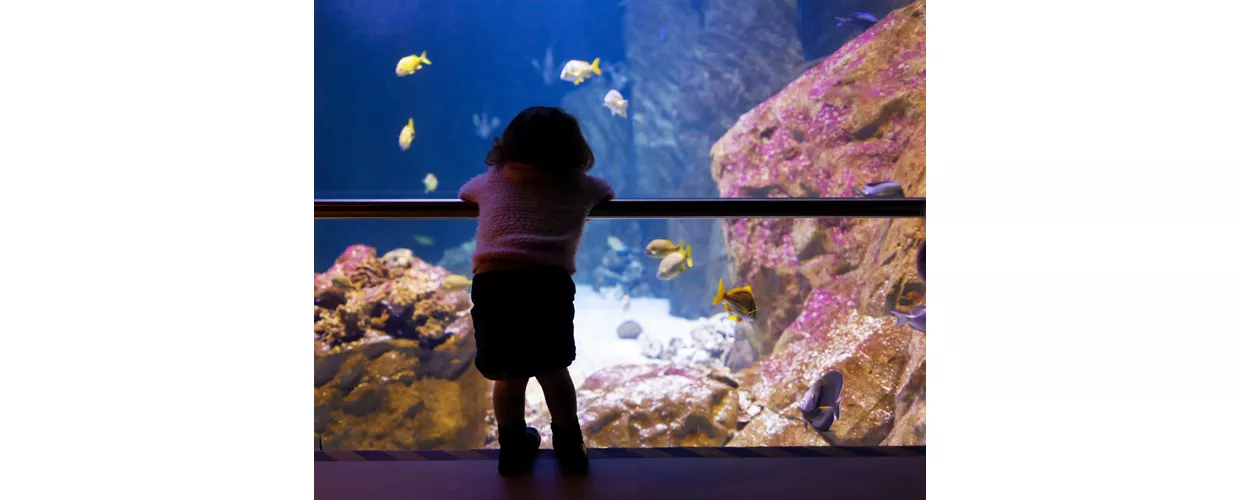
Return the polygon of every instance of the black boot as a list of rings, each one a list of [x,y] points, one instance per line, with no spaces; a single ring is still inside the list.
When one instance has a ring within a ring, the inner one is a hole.
[[[510,476],[522,474],[531,470],[539,453],[540,436],[534,428],[514,426],[510,427],[500,426],[498,439],[500,446],[498,469],[501,476]]]
[[[587,455],[581,430],[575,421],[572,425],[560,426],[552,423],[551,427],[553,432],[553,446],[557,461],[562,468],[568,473],[576,475],[585,474],[588,470],[589,461]]]

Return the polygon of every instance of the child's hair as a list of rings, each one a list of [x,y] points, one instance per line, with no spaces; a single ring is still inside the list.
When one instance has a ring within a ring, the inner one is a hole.
[[[571,115],[557,107],[534,106],[523,110],[506,126],[501,139],[494,138],[494,145],[486,155],[485,164],[493,166],[511,162],[532,165],[542,168],[564,173],[588,171],[593,166],[595,159],[592,151],[582,133],[577,120]]]

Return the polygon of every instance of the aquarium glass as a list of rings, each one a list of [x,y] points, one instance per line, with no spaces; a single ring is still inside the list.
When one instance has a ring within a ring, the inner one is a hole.
[[[926,233],[923,219],[904,219],[698,219],[681,222],[722,241],[688,241],[695,264],[670,280],[656,277],[660,260],[644,255],[645,242],[635,237],[646,220],[598,220],[589,222],[577,260],[574,331],[577,355],[569,370],[578,389],[578,414],[589,447],[904,445],[925,443],[925,279],[916,262]],[[469,289],[472,221],[380,221],[316,220],[316,234],[349,234],[355,243],[314,257],[323,264],[315,274],[315,447],[323,449],[471,449],[497,446],[489,383],[475,368]],[[526,421],[549,437],[549,417],[540,387],[532,380],[527,391]],[[832,377],[838,382],[834,398],[825,396]],[[735,311],[753,310],[752,315],[725,313],[726,302]],[[513,325],[514,335],[539,325]],[[747,286],[753,300],[742,300]]]
[[[926,5],[920,0],[315,0],[314,163],[315,199],[455,199],[463,183],[484,171],[483,157],[510,120],[529,105],[560,106],[577,118],[597,160],[590,173],[608,181],[619,199],[670,198],[925,197]],[[581,398],[590,446],[770,446],[804,444],[925,444],[924,332],[925,281],[914,263],[925,238],[923,219],[656,219],[599,219],[588,223],[577,259],[578,357],[571,370]],[[494,445],[487,382],[470,366],[469,261],[476,221],[319,220],[315,227],[315,444],[326,449],[460,449]],[[670,280],[656,277],[659,262],[641,255],[646,245],[657,238],[691,247],[694,266]],[[799,410],[806,391],[833,370],[844,377],[838,421],[814,397],[808,416]],[[739,323],[722,318],[724,301],[714,304],[721,278],[727,291],[750,285],[757,307],[756,317]],[[531,384],[528,421],[546,429],[537,384]]]

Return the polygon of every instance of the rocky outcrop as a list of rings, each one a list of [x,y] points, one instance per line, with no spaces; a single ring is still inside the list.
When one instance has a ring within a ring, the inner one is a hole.
[[[925,335],[907,327],[897,328],[889,311],[924,304],[925,284],[916,272],[916,252],[925,239],[924,219],[847,219],[742,219],[725,221],[723,232],[735,286],[751,285],[760,310],[756,323],[761,353],[772,353],[741,380],[762,410],[732,443],[796,443],[808,435],[780,419],[796,419],[795,403],[814,380],[833,368],[845,374],[844,405],[832,430],[842,444],[925,443]],[[891,14],[744,116],[712,147],[712,174],[723,197],[848,197],[853,186],[881,180],[900,181],[908,196],[925,196],[925,1],[920,1]]]
[[[631,196],[656,198],[679,197],[715,197],[717,192],[710,175],[709,146],[744,112],[775,93],[794,76],[794,69],[804,61],[796,33],[796,0],[778,0],[759,2],[748,0],[630,0],[626,14],[626,56],[633,85],[630,110],[636,155],[634,167],[636,188]],[[716,280],[727,272],[727,257],[716,220],[672,220],[665,228],[653,223],[647,238],[684,239],[694,246],[695,269],[665,284],[673,315],[685,317],[709,316],[711,303],[696,298],[712,296]]]
[[[709,371],[680,366],[658,365],[619,365],[600,370],[585,380],[578,391],[578,415],[588,447],[660,447],[683,446],[723,446],[736,432],[739,409],[735,381]],[[550,447],[550,418],[544,406],[527,410],[527,423],[543,434],[543,447]]]
[[[772,98],[747,113],[712,147],[712,173],[722,197],[848,197],[853,186],[880,180],[894,180],[903,184],[908,196],[925,196],[925,3],[920,2],[893,13],[797,79]],[[781,332],[791,324],[811,290],[820,289],[857,300],[859,309],[872,316],[882,315],[890,301],[921,294],[913,267],[906,266],[924,237],[924,222],[917,220],[853,219],[746,219],[726,221],[723,232],[735,282],[752,286],[756,296],[765,298],[759,320],[764,352],[769,352]]]
[[[449,272],[413,257],[409,250],[393,250],[380,259],[371,246],[355,245],[347,249],[329,270],[315,276],[315,432],[324,449],[461,449],[481,447],[487,429],[484,421],[490,384],[473,367],[475,348],[467,292],[446,290],[439,287]]]

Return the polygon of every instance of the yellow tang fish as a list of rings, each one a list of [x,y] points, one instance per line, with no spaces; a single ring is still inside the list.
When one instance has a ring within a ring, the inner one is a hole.
[[[419,244],[425,246],[429,246],[434,245],[434,241],[431,237],[419,234],[413,236],[414,241]]]
[[[415,132],[413,119],[409,117],[408,123],[402,129],[399,136],[399,144],[402,151],[409,148],[414,138]]]
[[[427,57],[425,50],[419,55],[411,55],[404,57],[398,61],[396,68],[396,73],[398,77],[408,76],[421,69],[423,64],[430,65],[431,63]]]
[[[561,72],[560,79],[564,81],[572,81],[574,85],[578,85],[587,78],[591,78],[594,75],[601,75],[601,71],[599,67],[599,58],[595,58],[591,64],[580,60],[571,60],[566,63]]]
[[[684,245],[683,239],[679,245],[673,244],[670,240],[662,239],[651,240],[646,247],[646,255],[652,257],[661,259],[675,252],[678,252]]]
[[[472,285],[472,281],[465,276],[453,274],[445,278],[442,283],[442,287],[449,290],[454,290],[465,289]]]
[[[671,253],[664,257],[659,266],[657,274],[657,278],[663,280],[669,280],[673,279],[693,266],[693,262],[691,256],[691,245],[688,245],[681,251]]]
[[[423,180],[423,182],[426,188],[424,192],[427,193],[432,192],[436,190],[439,184],[437,177],[432,173],[428,173]]]
[[[717,305],[723,300],[726,312],[734,314],[728,318],[740,323],[742,316],[752,319],[756,317],[757,310],[751,287],[747,285],[743,287],[735,288],[726,292],[722,279],[719,279],[718,292],[711,305]]]

